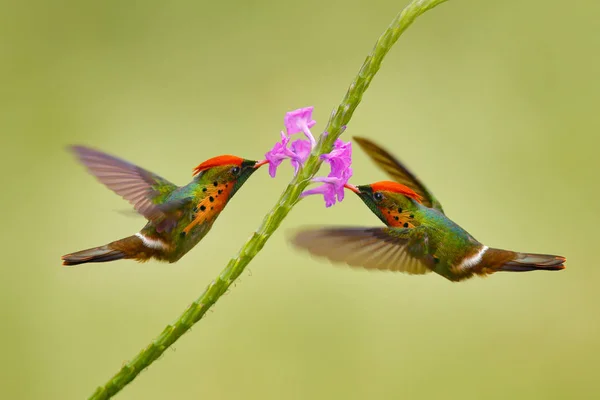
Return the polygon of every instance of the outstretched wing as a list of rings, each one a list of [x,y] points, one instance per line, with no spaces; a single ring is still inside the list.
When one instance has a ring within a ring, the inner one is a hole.
[[[397,182],[401,183],[409,187],[423,197],[423,204],[429,207],[434,208],[443,213],[442,207],[440,203],[418,178],[411,172],[398,160],[388,152],[373,142],[367,139],[359,137],[352,137],[366,153],[370,156],[373,161]]]
[[[136,211],[152,222],[157,223],[166,219],[169,212],[179,204],[156,204],[155,202],[161,195],[165,195],[176,189],[176,185],[154,174],[128,162],[113,156],[82,146],[73,146],[72,149],[79,159],[96,178],[110,189],[131,203]]]
[[[423,229],[415,228],[375,228],[353,227],[331,227],[302,230],[293,237],[292,242],[295,246],[308,250],[312,255],[325,257],[335,263],[345,263],[350,266],[371,269],[397,271],[412,274],[427,274],[433,267],[433,257],[428,254],[428,239]]]

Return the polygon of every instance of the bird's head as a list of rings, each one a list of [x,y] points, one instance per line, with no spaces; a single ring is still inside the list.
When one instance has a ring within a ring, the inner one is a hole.
[[[267,164],[268,160],[257,161],[244,159],[233,155],[223,155],[211,158],[203,162],[194,168],[193,175],[199,180],[210,183],[214,183],[215,186],[225,184],[233,184],[231,195],[233,195],[254,172],[263,165]]]
[[[390,216],[407,211],[412,211],[418,208],[417,203],[421,203],[422,197],[409,187],[399,183],[390,181],[381,181],[375,183],[357,186],[346,184],[345,187],[358,195],[365,204],[386,224],[390,224]]]

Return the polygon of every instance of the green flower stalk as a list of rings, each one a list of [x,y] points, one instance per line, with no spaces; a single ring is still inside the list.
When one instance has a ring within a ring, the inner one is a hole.
[[[212,281],[201,296],[191,304],[173,324],[166,327],[161,334],[157,337],[133,359],[127,363],[105,384],[97,388],[90,398],[96,400],[107,399],[115,395],[164,353],[166,349],[174,343],[195,324],[228,289],[262,248],[300,198],[305,189],[317,173],[323,161],[321,156],[330,152],[349,121],[378,70],[385,56],[401,35],[421,14],[446,1],[447,0],[414,0],[399,13],[377,41],[372,51],[367,57],[343,99],[331,116],[325,129],[326,134],[321,135],[304,163],[277,201],[273,209],[266,215],[258,229],[242,247],[236,257],[231,260],[217,278]]]

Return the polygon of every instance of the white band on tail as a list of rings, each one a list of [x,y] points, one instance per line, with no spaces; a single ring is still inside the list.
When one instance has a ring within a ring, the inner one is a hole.
[[[465,258],[458,267],[459,270],[462,270],[476,266],[482,259],[483,256],[488,249],[489,249],[488,246],[482,246],[480,250],[475,254],[471,256]]]
[[[141,239],[144,245],[149,248],[156,249],[160,249],[164,250],[166,247],[165,243],[158,239],[152,239],[148,238],[142,234],[141,233],[137,233],[134,235]]]

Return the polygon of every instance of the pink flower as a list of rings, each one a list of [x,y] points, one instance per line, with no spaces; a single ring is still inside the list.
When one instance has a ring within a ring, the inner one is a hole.
[[[310,195],[317,195],[322,194],[324,197],[326,207],[330,207],[336,203],[336,193],[335,188],[333,184],[323,184],[323,185],[303,192],[300,197],[304,197]]]
[[[287,113],[284,118],[284,122],[288,135],[292,135],[301,132],[303,132],[310,142],[311,146],[313,149],[316,143],[310,130],[316,123],[316,121],[312,119],[312,114],[314,107],[310,106],[305,108],[298,109]]]
[[[274,178],[277,169],[284,159],[289,159],[297,175],[317,143],[310,130],[316,123],[312,118],[313,107],[307,107],[286,113],[284,120],[287,133],[281,132],[281,141],[276,143],[272,149],[264,155],[269,163],[269,174]],[[344,186],[350,187],[347,182],[352,175],[351,161],[352,151],[351,143],[337,139],[331,152],[321,156],[321,159],[330,165],[330,173],[325,177],[315,177],[311,182],[323,184],[321,186],[302,192],[302,197],[318,194],[323,194],[327,208],[339,201],[344,199]],[[303,131],[308,140],[298,139],[290,143],[290,136]]]
[[[286,113],[284,120],[287,133],[281,132],[281,142],[276,143],[272,149],[264,155],[269,162],[269,173],[271,177],[275,177],[277,169],[284,159],[289,158],[292,165],[297,173],[308,157],[316,144],[316,142],[310,130],[316,123],[312,118],[313,106],[299,109]],[[296,140],[289,145],[290,136],[299,132],[303,132],[308,139],[308,141],[300,139]]]
[[[336,198],[340,203],[344,198],[344,187],[346,186],[349,179],[352,175],[352,168],[348,168],[343,171],[339,177],[335,176],[321,177],[312,178],[312,182],[318,182],[323,183],[321,186],[308,190],[302,193],[301,197],[305,197],[309,195],[322,194],[326,203],[326,207],[330,207],[336,203]]]
[[[351,142],[344,143],[342,140],[338,139],[335,141],[333,150],[330,153],[322,155],[321,159],[326,161],[330,164],[331,168],[331,173],[335,176],[341,176],[344,170],[346,170],[351,164],[352,149]]]
[[[308,158],[312,149],[311,144],[308,140],[299,139],[291,143],[291,151],[293,154],[290,159],[291,163],[295,170],[295,174],[297,174],[300,168]]]
[[[277,142],[274,146],[273,149],[266,153],[265,156],[269,163],[269,173],[271,177],[275,177],[277,168],[285,158],[288,158],[288,152],[287,145],[289,141],[289,137],[281,130],[281,142]]]
[[[327,177],[319,177],[312,179],[312,182],[319,182],[324,184],[322,186],[303,192],[302,197],[315,194],[323,194],[326,203],[326,207],[329,207],[337,201],[342,201],[344,197],[344,187],[352,175],[351,160],[351,142],[345,143],[339,139],[334,143],[334,149],[328,154],[322,155],[321,158],[330,164],[331,171]]]

